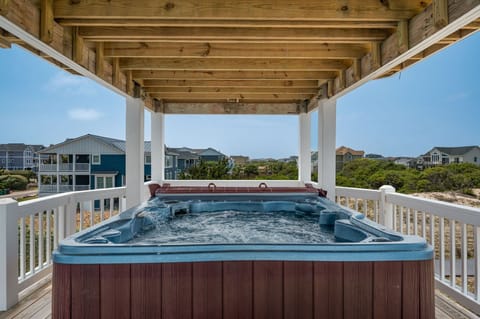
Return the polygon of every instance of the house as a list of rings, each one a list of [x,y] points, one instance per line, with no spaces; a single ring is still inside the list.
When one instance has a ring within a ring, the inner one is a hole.
[[[420,165],[424,168],[439,165],[444,165],[452,163],[470,163],[480,165],[480,146],[462,146],[460,147],[435,147],[417,159],[417,166]]]
[[[201,161],[219,161],[227,157],[226,155],[212,148],[202,149],[194,149],[186,147],[182,147],[180,148],[167,148],[169,152],[177,154],[177,159],[176,172],[177,176],[181,173],[196,165]]]
[[[10,143],[6,144],[0,144],[0,168],[7,170],[32,170],[36,172],[38,165],[36,154],[37,150],[38,151],[45,147],[41,145],[28,145],[21,143]]]
[[[344,164],[358,158],[363,158],[364,156],[364,151],[359,151],[343,146],[342,146],[336,149],[336,170],[339,171],[343,169]]]
[[[38,173],[39,195],[72,191],[117,187],[125,185],[126,164],[125,153],[125,141],[91,134],[87,134],[76,138],[68,139],[61,143],[53,145],[38,152],[40,165]],[[165,157],[165,178],[170,179],[176,179],[176,173],[177,153],[170,151],[167,147]],[[151,180],[151,142],[144,142],[144,180]]]
[[[249,160],[249,157],[247,156],[235,155],[230,156],[230,157],[233,161],[235,165],[246,165]]]
[[[394,158],[393,161],[395,164],[402,165],[408,167],[412,167],[412,162],[413,158],[411,157],[396,157],[398,158]]]

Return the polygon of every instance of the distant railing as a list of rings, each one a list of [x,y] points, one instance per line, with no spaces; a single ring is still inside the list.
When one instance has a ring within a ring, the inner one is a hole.
[[[88,172],[90,168],[90,164],[88,163],[76,163],[75,166],[75,171],[80,172]]]
[[[57,193],[58,191],[56,183],[55,185],[40,185],[39,188],[39,193]]]
[[[58,171],[57,170],[57,164],[46,164],[40,163],[39,166],[39,171],[46,172]]]
[[[59,185],[59,193],[70,192],[74,190],[73,187],[73,185]]]
[[[383,186],[378,190],[371,190],[340,187],[336,187],[336,200],[340,204],[362,212],[369,218],[404,234],[422,236],[434,248],[436,287],[440,289],[465,307],[480,315],[480,209],[396,193],[393,187]]]
[[[125,187],[116,188],[63,193],[19,203],[12,199],[0,199],[0,311],[7,309],[18,301],[19,295],[30,287],[35,286],[49,275],[51,271],[51,254],[61,239],[76,232],[89,227],[121,212],[124,208]]]
[[[88,190],[90,189],[90,185],[75,185],[74,187],[75,189],[73,190],[77,191],[81,191]]]
[[[60,163],[59,166],[59,171],[65,171],[69,172],[73,170],[73,163]]]

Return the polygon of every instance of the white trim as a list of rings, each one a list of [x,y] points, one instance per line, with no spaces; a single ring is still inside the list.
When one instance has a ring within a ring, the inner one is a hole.
[[[91,154],[91,165],[101,165],[101,155],[99,154]],[[96,161],[94,161],[94,157],[97,156],[98,156],[98,162]]]
[[[302,113],[298,115],[299,119],[299,148],[298,171],[298,177],[300,181],[307,182],[311,180],[311,148],[310,144],[311,138],[311,130],[310,132],[311,124],[311,118],[310,113]]]
[[[318,185],[322,188],[327,191],[327,197],[332,200],[335,200],[336,170],[336,100],[332,99],[324,100],[319,101],[318,114]]]

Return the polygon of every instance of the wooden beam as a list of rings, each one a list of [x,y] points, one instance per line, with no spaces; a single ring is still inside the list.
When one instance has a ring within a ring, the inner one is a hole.
[[[399,52],[400,53],[406,52],[409,48],[409,33],[408,22],[407,20],[403,20],[398,23],[397,34],[398,38],[398,42]]]
[[[150,87],[212,87],[216,88],[229,87],[248,87],[261,88],[265,87],[272,88],[316,88],[318,83],[316,80],[144,80],[143,86],[147,88]]]
[[[167,114],[298,114],[298,103],[238,103],[220,102],[218,103],[164,103],[164,112]]]
[[[353,62],[353,74],[354,82],[356,82],[360,80],[362,76],[361,63],[361,59],[355,59]]]
[[[5,16],[9,13],[10,5],[10,0],[0,0],[0,15]]]
[[[72,31],[72,43],[73,61],[81,65],[83,65],[83,60],[84,42],[80,35],[78,33],[78,27],[74,27]]]
[[[40,39],[45,43],[49,44],[53,41],[54,37],[54,27],[53,4],[53,0],[41,0],[40,5],[40,10],[41,14],[40,21],[41,22],[40,27]]]
[[[335,94],[334,89],[334,80],[328,80],[327,85],[327,98],[330,98]]]
[[[119,84],[121,70],[120,72],[120,65],[119,58],[115,58],[113,59],[112,60],[112,84],[116,86],[120,85]]]
[[[348,66],[347,61],[339,60],[324,60],[318,59],[314,60],[298,59],[253,59],[249,58],[241,59],[212,58],[204,59],[158,58],[147,59],[149,58],[142,58],[134,59],[129,58],[121,60],[120,67],[125,70],[194,70],[229,70],[233,71],[240,70],[299,70],[312,71],[316,70],[323,71],[334,71],[343,69]]]
[[[445,27],[448,23],[448,0],[433,0],[432,4],[433,6],[433,18],[435,27],[439,29]]]
[[[353,20],[280,20],[274,20],[220,19],[174,19],[152,18],[137,19],[125,18],[121,19],[103,18],[82,18],[78,19],[62,18],[57,18],[57,22],[64,26],[82,26],[105,27],[123,27],[127,26],[136,27],[198,27],[220,27],[249,28],[255,27],[260,28],[312,28],[316,29],[321,28],[349,28],[386,29],[396,29],[397,21],[380,20],[376,21],[368,20],[357,21]]]
[[[1,35],[0,36],[0,48],[6,49],[11,48],[11,42]]]
[[[381,44],[382,43],[376,42],[372,42],[371,45],[371,60],[372,68],[376,69],[380,67],[382,64]]]
[[[100,77],[101,78],[103,78],[104,74],[104,43],[102,42],[97,42],[96,45],[96,75]]]
[[[133,95],[134,85],[135,85],[133,80],[132,71],[130,70],[126,72],[126,90],[127,94],[132,95]]]
[[[264,58],[296,58],[315,59],[319,58],[326,59],[348,59],[359,58],[368,52],[370,46],[363,44],[343,44],[321,43],[316,44],[308,43],[297,44],[295,43],[276,44],[270,43],[250,43],[246,42],[238,43],[209,43],[211,42],[197,43],[182,42],[176,43],[136,42],[107,42],[105,45],[105,57],[146,57],[150,58],[159,57],[172,57],[195,58],[209,57],[212,58],[237,58],[241,57]]]
[[[222,93],[224,92],[190,93],[177,92],[175,93],[152,93],[149,95],[153,98],[168,100],[171,99],[188,99],[192,100],[213,99],[229,101],[241,101],[245,99],[253,100],[254,99],[271,101],[273,103],[277,100],[303,100],[311,98],[313,94],[299,93],[294,94],[284,93]]]
[[[263,42],[271,41],[294,42],[302,41],[363,43],[371,41],[382,41],[391,33],[387,30],[381,29],[343,29],[339,28],[327,29],[314,29],[306,28],[302,29],[278,28],[225,28],[195,27],[191,28],[175,27],[79,27],[79,34],[85,39],[91,41],[108,41],[121,40],[127,42],[166,40],[190,41],[229,42],[241,40],[255,40]]]
[[[97,0],[85,1],[55,0],[55,18],[62,18],[136,18],[203,19],[216,18],[220,17],[224,19],[271,20],[281,19],[290,20],[337,20],[348,19],[378,21],[407,19],[422,9],[423,2],[417,1],[399,2],[395,8],[396,2],[386,7],[381,1],[373,0],[352,0],[347,3],[336,1],[328,1],[312,2],[308,0],[301,0],[293,3],[288,0],[275,1],[273,6],[271,1],[249,0],[234,2],[226,2],[218,0],[200,0],[184,2],[169,2],[145,0],[137,0],[133,7],[130,1],[107,1]]]
[[[244,94],[251,94],[264,93],[275,94],[279,93],[284,95],[291,94],[308,94],[312,95],[317,93],[318,89],[316,88],[275,88],[263,87],[261,88],[255,87],[190,87],[147,87],[143,90],[148,93],[180,93],[197,94],[195,93],[203,94],[212,93],[219,94],[223,93]]]
[[[233,71],[192,71],[182,70],[147,70],[133,71],[133,78],[137,81],[144,79],[187,80],[193,79],[208,80],[308,80],[331,79],[337,76],[337,72],[327,71],[246,71],[239,70]]]

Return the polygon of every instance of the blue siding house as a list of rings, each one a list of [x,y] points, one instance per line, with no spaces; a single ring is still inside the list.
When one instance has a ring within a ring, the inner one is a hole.
[[[39,187],[39,195],[71,191],[125,186],[126,163],[125,154],[125,141],[96,135],[88,134],[77,138],[68,139],[61,143],[53,145],[38,152],[39,156],[39,169],[38,173]],[[177,170],[177,154],[166,147],[165,175],[167,179],[175,179]],[[145,152],[144,181],[150,180],[151,174],[151,142],[145,142],[144,148]]]

